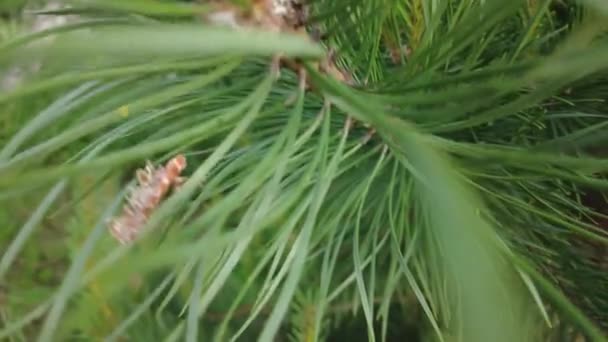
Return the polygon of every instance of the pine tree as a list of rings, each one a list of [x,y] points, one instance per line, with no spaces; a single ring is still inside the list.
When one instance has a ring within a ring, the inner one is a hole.
[[[0,235],[0,337],[13,340],[246,341],[420,340],[425,341],[604,341],[608,327],[608,228],[603,193],[608,162],[602,145],[606,136],[608,45],[606,30],[608,8],[602,1],[516,0],[240,0],[187,1],[165,0],[75,0],[22,15],[60,19],[59,25],[27,33],[26,19],[15,15],[22,2],[8,5],[0,42],[0,119],[0,221],[6,227]]]

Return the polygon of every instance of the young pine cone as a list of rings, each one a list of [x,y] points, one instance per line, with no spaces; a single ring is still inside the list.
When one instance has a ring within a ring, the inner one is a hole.
[[[145,168],[136,170],[137,185],[131,189],[121,215],[110,222],[109,227],[110,232],[120,243],[125,244],[133,242],[139,235],[143,227],[155,209],[159,206],[161,202],[166,196],[171,188],[177,187],[183,183],[184,179],[180,175],[187,165],[186,158],[180,154],[168,161],[165,166],[155,167],[148,162]]]

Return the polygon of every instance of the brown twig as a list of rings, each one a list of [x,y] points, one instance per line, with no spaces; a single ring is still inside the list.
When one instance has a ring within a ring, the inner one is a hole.
[[[308,18],[308,7],[303,0],[252,0],[250,9],[244,9],[230,4],[224,1],[211,2],[214,8],[203,16],[204,20],[214,25],[228,26],[234,29],[241,29],[251,27],[256,27],[275,32],[288,32],[305,36],[312,41],[318,42],[322,36],[319,30],[314,30],[309,34],[306,29]],[[349,72],[339,67],[336,62],[336,51],[330,48],[325,58],[317,62],[315,66],[320,73],[327,75],[349,86],[354,86],[356,82],[354,76]],[[317,91],[309,81],[302,64],[298,59],[292,59],[277,55],[272,58],[271,67],[271,72],[279,78],[281,68],[287,68],[296,73],[300,79],[300,84],[305,84],[305,89],[311,91]],[[375,129],[370,128],[362,140],[362,144],[367,143],[375,133]],[[286,104],[293,104],[293,98],[286,99]],[[349,115],[347,120],[354,121]]]

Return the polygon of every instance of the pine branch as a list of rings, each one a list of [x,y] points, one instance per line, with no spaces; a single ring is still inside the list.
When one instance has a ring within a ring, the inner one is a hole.
[[[440,340],[536,340],[562,333],[604,339],[592,318],[601,326],[608,302],[596,285],[606,281],[602,251],[607,240],[603,220],[608,214],[584,200],[590,188],[605,189],[606,160],[593,150],[605,137],[607,46],[601,20],[602,6],[587,0],[595,15],[572,3],[547,1],[384,1],[320,0],[303,5],[298,1],[113,1],[76,1],[72,7],[38,12],[49,17],[75,16],[75,23],[0,42],[0,60],[18,64],[46,55],[40,74],[0,96],[3,125],[0,152],[0,198],[8,213],[0,212],[0,222],[10,228],[0,235],[0,245],[8,246],[0,261],[0,276],[7,280],[9,316],[0,337],[21,336],[23,329],[42,340],[77,338],[79,333],[138,339],[273,339],[288,336],[323,341],[335,327],[324,325],[361,309],[368,340],[385,339],[390,335],[389,306],[397,301],[408,310],[416,306],[419,325]],[[189,179],[176,191],[166,192],[164,176],[153,182],[154,172],[139,175],[139,187],[124,211],[127,217],[146,217],[135,225],[141,235],[128,246],[118,246],[107,231],[107,221],[124,202],[124,193],[101,191],[105,179],[118,186],[123,168],[142,168],[146,159],[162,166],[178,154],[184,154],[189,166],[179,171]],[[68,270],[52,295],[46,292],[17,307],[13,298],[28,295],[30,273],[46,263],[31,260],[31,252],[44,248],[58,254]],[[65,240],[45,239],[50,214]],[[110,314],[116,326],[98,326],[93,312]],[[126,291],[131,273],[141,274],[143,283],[134,291]],[[94,215],[95,230],[78,218],[107,207],[104,215]],[[56,39],[49,47],[32,44],[50,37]],[[31,207],[23,219],[10,214]],[[96,179],[83,186],[78,180],[92,175]],[[15,267],[22,258],[35,266]],[[78,206],[94,197],[95,205]]]

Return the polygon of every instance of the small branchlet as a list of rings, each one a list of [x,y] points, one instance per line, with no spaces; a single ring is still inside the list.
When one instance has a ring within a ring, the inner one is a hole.
[[[309,10],[304,0],[252,0],[249,8],[238,7],[226,1],[218,1],[211,2],[213,9],[206,13],[203,19],[213,25],[227,26],[236,29],[244,29],[254,27],[274,32],[287,32],[302,35],[313,41],[320,41],[322,34],[314,28],[311,33],[307,32],[306,27],[309,16]],[[331,77],[349,86],[356,86],[356,81],[352,74],[338,66],[336,62],[336,51],[330,48],[325,58],[314,65],[318,71]],[[280,71],[281,67],[290,69],[297,73],[301,84],[305,84],[307,90],[315,90],[308,80],[301,61],[294,59],[290,59],[278,54],[271,59],[271,72],[276,78],[280,78]],[[368,127],[368,132],[362,140],[363,144],[367,143],[375,133],[375,129]],[[290,98],[285,103],[292,103],[294,99]],[[349,123],[354,122],[349,116]]]

